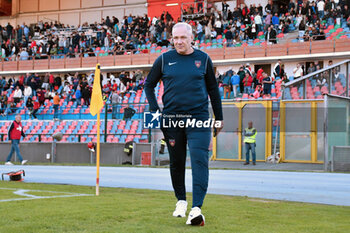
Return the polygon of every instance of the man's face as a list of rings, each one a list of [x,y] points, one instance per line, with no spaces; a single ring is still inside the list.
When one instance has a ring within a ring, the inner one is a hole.
[[[16,121],[19,122],[21,121],[21,116],[19,115],[18,114],[15,118]]]
[[[193,40],[193,34],[188,31],[187,31],[185,26],[180,26],[173,29],[173,38],[174,46],[176,50],[179,54],[188,54],[192,52],[191,43]]]
[[[248,128],[252,128],[253,127],[253,123],[252,122],[248,122]]]

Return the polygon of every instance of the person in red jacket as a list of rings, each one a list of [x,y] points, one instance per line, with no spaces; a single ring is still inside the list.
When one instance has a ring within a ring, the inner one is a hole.
[[[36,99],[33,104],[33,109],[32,116],[33,116],[36,121],[37,119],[36,113],[38,112],[38,111],[40,107],[40,104]]]
[[[244,79],[243,80],[244,89],[244,93],[250,94],[251,92],[251,88],[253,80],[249,73],[247,72]]]
[[[17,114],[19,115],[16,115],[15,120],[11,125],[8,132],[8,139],[12,141],[11,146],[11,150],[7,158],[5,165],[14,165],[11,162],[12,155],[15,150],[16,154],[22,165],[26,164],[29,161],[23,159],[20,153],[19,146],[21,136],[25,137],[25,136],[21,122],[21,115]]]

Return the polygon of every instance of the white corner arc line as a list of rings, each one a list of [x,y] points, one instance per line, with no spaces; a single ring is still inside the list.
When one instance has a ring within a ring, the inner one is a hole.
[[[15,190],[13,193],[17,195],[24,196],[27,198],[18,198],[6,199],[0,200],[0,202],[20,201],[25,200],[45,199],[54,198],[70,197],[87,196],[94,196],[91,194],[71,193],[66,192],[62,192],[39,190],[32,190],[20,189],[4,188],[0,188],[0,189],[7,190]],[[37,192],[56,193],[61,193],[66,195],[45,196],[38,196],[25,193],[28,192]]]

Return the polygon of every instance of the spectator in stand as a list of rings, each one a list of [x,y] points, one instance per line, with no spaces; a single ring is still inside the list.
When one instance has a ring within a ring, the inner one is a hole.
[[[256,30],[258,34],[260,31],[263,31],[263,26],[262,19],[259,13],[256,13],[254,17],[254,21],[256,25]]]
[[[244,91],[244,83],[243,81],[245,77],[245,72],[243,67],[242,65],[239,69],[238,73],[236,74],[239,75],[240,79],[240,80],[239,86],[240,90],[241,95]]]
[[[272,43],[276,44],[277,42],[276,36],[277,36],[276,30],[274,28],[272,24],[269,28],[268,26],[268,30],[265,36],[265,40],[271,43]]]
[[[275,14],[272,18],[272,25],[273,25],[275,30],[277,31],[278,30],[279,22],[280,24],[279,19],[279,18],[277,13],[275,13]]]
[[[225,100],[226,96],[226,94],[228,99],[230,98],[231,90],[231,81],[230,83],[232,75],[231,76],[228,72],[228,70],[224,75],[222,82],[224,89],[224,93],[223,97]]]
[[[27,100],[26,105],[26,107],[29,113],[30,119],[32,116],[34,104],[33,106],[32,98],[30,96]]]
[[[316,67],[315,67],[313,62],[312,61],[309,65],[309,68],[307,70],[307,74],[309,74],[316,71]]]
[[[121,101],[121,97],[118,95],[117,90],[114,90],[111,95],[110,97],[112,105],[112,119],[117,119],[118,107],[118,105]]]
[[[84,101],[84,105],[89,106],[90,104],[90,98],[91,94],[88,86],[84,86],[86,87],[82,89],[82,97]]]
[[[63,96],[65,97],[65,101],[68,103],[70,100],[71,94],[71,90],[68,82],[65,82],[65,85],[63,89]]]
[[[59,90],[62,84],[62,82],[61,77],[57,76],[54,80],[54,90],[57,91]]]
[[[275,64],[273,72],[275,79],[278,77],[281,77],[281,60],[277,60],[279,61]]]
[[[285,72],[285,68],[284,64],[281,64],[281,77],[285,75],[286,73]]]
[[[324,14],[325,2],[323,0],[319,0],[317,4],[317,8],[320,19],[323,19],[324,18]]]
[[[251,88],[253,80],[249,73],[245,73],[245,76],[243,80],[244,88],[244,93],[249,94],[251,93]]]
[[[15,90],[14,93],[13,97],[14,99],[14,103],[19,103],[21,100],[23,96],[22,93],[22,91],[18,85],[17,85]]]
[[[284,75],[282,77],[282,83],[285,84],[289,82],[290,81],[287,76],[288,75],[284,73]]]
[[[48,73],[46,73],[43,79],[42,85],[41,88],[47,91],[49,88],[49,82],[50,74]]]
[[[299,25],[299,40],[303,40],[304,38],[306,27],[305,22],[304,24],[304,20],[302,20]]]
[[[262,84],[263,76],[263,72],[264,72],[262,68],[263,67],[260,67],[257,72],[257,79],[260,84]]]
[[[252,93],[252,97],[254,97],[256,99],[260,98],[264,94],[263,91],[262,87],[261,85],[257,85],[253,94]]]
[[[75,93],[75,97],[77,104],[77,106],[80,106],[81,104],[81,100],[82,96],[81,87],[79,84],[77,87],[77,89]]]
[[[300,63],[298,63],[297,66],[293,71],[294,79],[297,79],[303,76],[303,71],[302,67]]]
[[[123,81],[122,83],[121,81],[119,88],[121,97],[124,98],[124,95],[125,97],[127,87],[126,86]]]
[[[7,84],[6,80],[5,76],[4,78],[3,76],[0,80],[0,94],[4,91],[6,87],[6,82]]]
[[[51,74],[49,74],[49,81],[50,91],[53,91],[54,89],[55,83],[55,79],[53,75]]]
[[[37,99],[40,105],[44,105],[45,101],[45,93],[42,89],[38,88],[37,91]]]
[[[59,114],[60,98],[58,93],[56,90],[55,95],[53,98],[53,101],[54,115],[53,119],[56,120],[60,119],[59,118]]]
[[[237,96],[237,88],[239,87],[240,81],[240,76],[234,72],[233,73],[233,74],[231,78],[231,83],[233,91],[234,98],[238,97]]]
[[[22,48],[22,50],[20,54],[20,60],[28,60],[29,58],[29,53],[28,53],[26,48]]]
[[[7,94],[6,96],[7,92],[5,91],[3,91],[0,96],[0,102],[2,105],[3,110],[6,109],[8,100]],[[4,113],[3,111],[2,113]]]
[[[25,105],[27,101],[30,96],[31,98],[33,93],[31,87],[25,84],[24,87],[24,93],[23,91],[24,99],[24,103]]]
[[[38,111],[40,107],[40,104],[38,100],[34,100],[33,105],[33,110],[32,115],[34,118],[34,120],[37,120],[38,119],[36,115],[36,114]]]
[[[268,29],[270,26],[272,22],[272,17],[271,13],[267,13],[267,15],[264,21],[265,23],[265,30],[269,30]]]
[[[263,89],[264,93],[266,96],[266,97],[270,98],[271,96],[271,87],[273,82],[271,77],[267,75],[268,74],[264,72],[263,75],[264,79],[263,77]]]

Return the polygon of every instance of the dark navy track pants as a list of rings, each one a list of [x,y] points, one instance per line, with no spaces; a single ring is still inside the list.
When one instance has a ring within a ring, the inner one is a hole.
[[[172,183],[175,193],[176,198],[179,200],[186,200],[185,177],[186,151],[186,146],[188,142],[189,152],[190,150],[192,172],[193,202],[192,207],[201,207],[207,191],[209,171],[208,168],[208,150],[211,138],[211,132],[210,128],[163,128],[162,130],[167,143],[170,159],[170,170]]]

